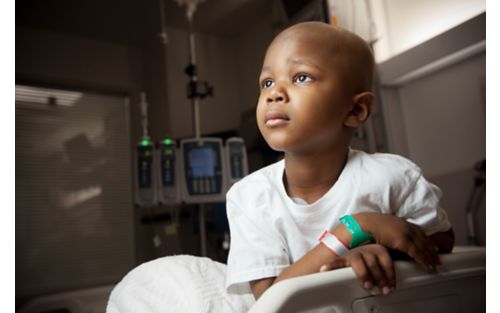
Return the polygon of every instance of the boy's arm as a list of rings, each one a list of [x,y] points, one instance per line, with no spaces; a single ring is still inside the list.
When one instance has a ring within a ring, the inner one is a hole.
[[[453,246],[453,230],[433,235],[428,237],[420,228],[398,217],[386,214],[376,213],[359,213],[353,216],[364,231],[372,233],[376,242],[389,248],[404,252],[421,264],[433,271],[440,262],[436,248],[441,252],[450,252]],[[319,244],[297,261],[282,271],[279,276],[261,279],[250,282],[253,294],[257,300],[263,292],[272,285],[282,280],[294,277],[315,273],[325,264],[332,264],[339,257],[322,244]],[[393,264],[389,262],[366,264],[369,274],[375,275],[373,284],[380,286],[382,281],[392,281],[383,274],[393,272]],[[331,232],[348,246],[351,241],[351,235],[342,223]],[[378,273],[381,266],[382,274]]]
[[[249,282],[255,297],[257,300],[263,292],[272,285],[278,282],[290,278],[315,273],[319,272],[321,267],[326,264],[333,264],[338,257],[335,253],[322,244],[320,243],[298,260],[283,270],[279,276],[261,279]],[[351,235],[344,225],[342,223],[331,232],[333,234],[346,245],[349,246],[352,240]],[[383,267],[382,273],[393,272],[393,263],[384,262],[384,264],[379,264],[378,262],[375,264],[368,264],[366,269],[370,272],[380,272],[374,268]],[[374,285],[379,285],[378,281],[389,281],[388,277],[383,277],[379,275],[376,275]]]
[[[412,224],[401,218],[389,214],[371,213],[359,213],[354,216],[364,231],[371,233],[374,237],[376,242],[385,246],[388,248],[400,251],[408,255],[414,259],[419,263],[433,269],[440,263],[439,257],[436,253],[449,253],[453,249],[454,241],[454,234],[453,229],[427,236],[419,226]]]
[[[272,285],[280,281],[290,278],[310,274],[319,272],[320,267],[325,264],[333,262],[337,257],[336,255],[322,244],[318,244],[311,250],[301,258],[283,270],[279,276],[261,279],[249,282],[255,299],[258,299],[264,291]]]

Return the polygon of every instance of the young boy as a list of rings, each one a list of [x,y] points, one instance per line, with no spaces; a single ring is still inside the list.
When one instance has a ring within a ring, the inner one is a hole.
[[[422,177],[420,169],[407,159],[391,154],[369,154],[348,148],[353,131],[367,119],[372,109],[374,96],[371,91],[374,62],[370,48],[361,38],[347,31],[316,22],[307,22],[292,26],[278,35],[270,45],[266,53],[259,81],[261,90],[256,113],[259,129],[271,148],[284,152],[285,159],[251,174],[233,186],[227,195],[227,210],[231,234],[226,283],[227,290],[249,283],[256,300],[270,286],[284,279],[350,265],[364,287],[370,289],[377,286],[382,294],[389,294],[395,287],[395,276],[393,264],[387,248],[401,251],[432,270],[439,264],[438,252],[450,252],[454,242],[452,229],[446,214],[439,206],[440,190]]]

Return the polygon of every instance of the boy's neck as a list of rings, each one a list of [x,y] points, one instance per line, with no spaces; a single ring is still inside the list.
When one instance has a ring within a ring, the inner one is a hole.
[[[313,203],[323,196],[335,183],[340,175],[346,163],[349,150],[347,146],[344,151],[334,153],[302,155],[285,154],[285,172],[283,180],[288,196],[302,199],[308,203]]]

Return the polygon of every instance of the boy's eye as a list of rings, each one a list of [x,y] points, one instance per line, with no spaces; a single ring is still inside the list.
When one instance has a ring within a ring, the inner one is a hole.
[[[269,88],[273,86],[274,82],[272,80],[268,79],[266,80],[262,83],[262,87],[265,88]]]
[[[298,74],[294,80],[296,82],[302,83],[312,81],[312,78],[309,76],[305,74],[300,74],[299,76]]]

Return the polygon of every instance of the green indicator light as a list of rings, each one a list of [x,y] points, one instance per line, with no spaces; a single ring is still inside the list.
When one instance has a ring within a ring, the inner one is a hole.
[[[149,146],[151,145],[151,141],[147,138],[142,138],[139,144],[141,146]]]
[[[169,138],[165,138],[163,141],[163,144],[167,145],[171,145],[173,144],[173,140]]]

